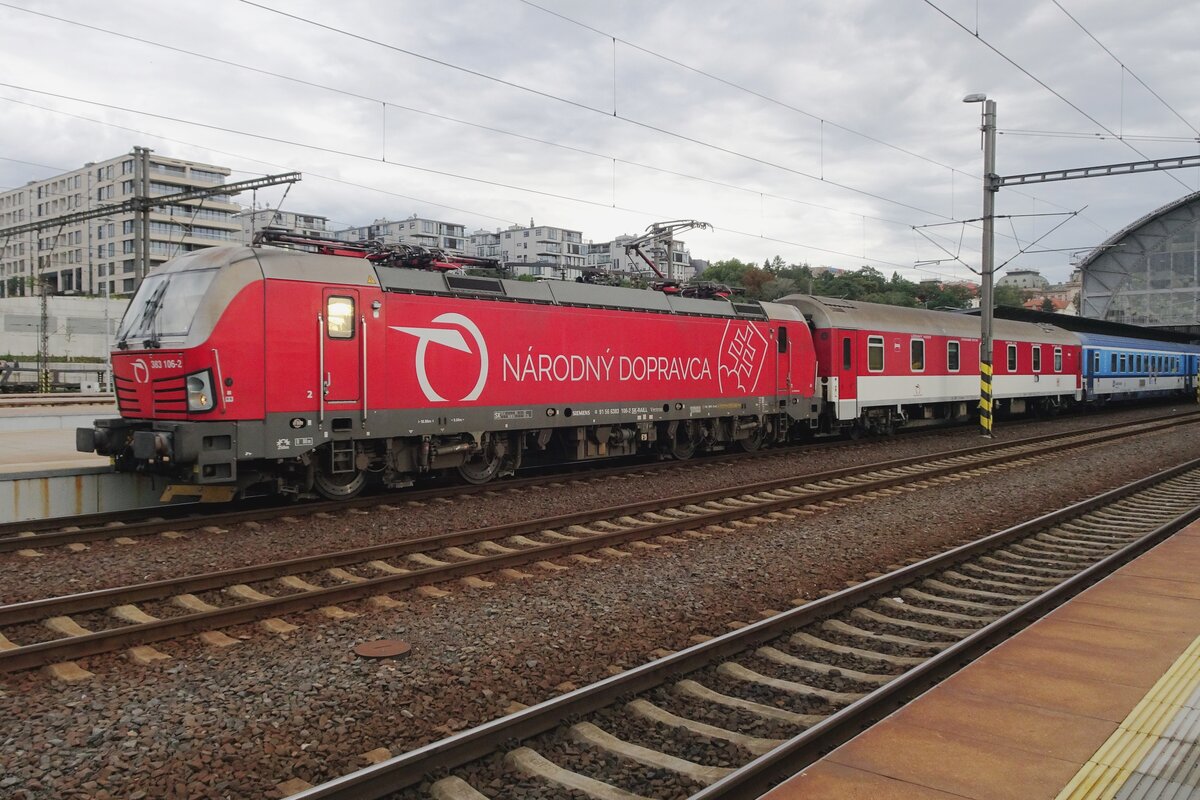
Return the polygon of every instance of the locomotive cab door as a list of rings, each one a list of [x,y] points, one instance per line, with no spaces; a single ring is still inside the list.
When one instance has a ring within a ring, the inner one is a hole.
[[[793,347],[790,341],[790,332],[786,325],[780,324],[776,332],[776,376],[775,393],[778,399],[786,398],[792,391],[793,382],[792,377],[792,353]]]
[[[363,370],[359,299],[358,290],[339,287],[335,289],[325,289],[321,314],[321,389],[324,402],[337,409],[356,405],[360,402]]]

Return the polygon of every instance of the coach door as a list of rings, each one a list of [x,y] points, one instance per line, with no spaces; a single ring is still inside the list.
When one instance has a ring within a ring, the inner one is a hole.
[[[360,403],[362,383],[363,330],[360,321],[362,315],[358,292],[352,288],[325,289],[322,310],[319,318],[321,330],[320,377],[322,396],[326,413],[334,415]]]
[[[856,348],[855,344],[856,332],[849,331],[833,330],[834,341],[831,348],[832,374],[839,376],[837,384],[836,410],[838,419],[852,419],[857,417],[857,387]]]

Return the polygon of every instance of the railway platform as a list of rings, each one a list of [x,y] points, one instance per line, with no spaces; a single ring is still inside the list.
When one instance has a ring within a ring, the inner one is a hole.
[[[1175,800],[1200,796],[1200,522],[1193,524],[1046,616],[967,667],[763,796],[763,800],[856,800],[974,799],[981,800]]]
[[[75,448],[75,427],[91,424],[95,418],[116,415],[115,405],[101,404],[59,408],[42,406],[0,407],[0,524],[23,520],[157,505],[165,483],[162,479],[114,473],[107,457],[78,452]]]

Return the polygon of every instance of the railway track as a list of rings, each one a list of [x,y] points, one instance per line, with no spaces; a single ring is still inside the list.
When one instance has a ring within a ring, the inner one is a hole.
[[[252,521],[263,521],[288,516],[298,517],[369,509],[410,502],[425,502],[505,491],[518,491],[565,481],[601,479],[615,475],[650,474],[664,470],[706,468],[748,459],[790,457],[798,451],[815,455],[830,449],[871,446],[862,442],[838,441],[743,453],[727,453],[684,462],[672,461],[593,467],[564,475],[561,470],[549,475],[538,475],[482,485],[452,485],[365,496],[343,501],[321,501],[299,504],[272,504],[234,510],[202,510],[195,503],[134,511],[120,511],[0,524],[0,553],[84,544],[119,538],[128,538],[209,527],[220,529]],[[1133,423],[1123,422],[1086,429],[1098,432],[1120,430],[1131,424],[1159,422],[1187,419],[1193,414],[1169,414]],[[986,444],[961,451],[983,452],[996,447],[1052,440],[1056,437],[1073,435],[1077,432],[1057,433],[1017,440],[1003,445]],[[944,433],[945,429],[917,429],[914,433]]]
[[[1200,422],[1200,414],[1172,418],[952,451],[935,458],[919,457],[618,506],[171,579],[0,606],[0,672],[24,669],[200,633],[212,644],[233,644],[218,629],[258,620],[275,632],[293,628],[281,616],[315,608],[334,618],[352,615],[336,604],[362,599],[386,609],[402,605],[388,594],[454,580],[482,581],[482,574],[520,579],[519,567],[553,571],[567,568],[556,561],[628,556],[619,546],[655,548],[680,541],[678,536],[705,537],[749,525],[810,515],[839,503],[859,502],[883,495],[919,489],[1050,458],[1066,450]],[[153,649],[134,651],[140,658],[155,658]],[[383,505],[377,511],[390,514],[395,508]],[[366,514],[360,509],[348,509],[347,514]]]
[[[730,633],[297,794],[295,800],[399,799],[478,800],[482,798],[585,797],[624,800],[687,796],[695,800],[752,798],[922,691],[1061,602],[1200,517],[1200,463],[1197,459]]]
[[[480,485],[438,482],[428,488],[370,494],[346,500],[301,502],[267,502],[231,511],[225,506],[192,502],[156,507],[0,523],[0,553],[38,546],[51,547],[113,538],[155,534],[163,531],[236,524],[240,522],[264,520],[283,515],[305,516],[415,501],[421,502],[501,491],[515,491],[567,481],[600,479],[611,476],[685,469],[705,468],[750,459],[790,457],[797,452],[816,453],[849,447],[871,447],[871,441],[838,440],[784,446],[750,452],[715,453],[687,461],[665,460],[656,462],[623,458],[599,467],[593,464],[531,468],[532,475]],[[910,430],[906,435],[947,433],[948,428]]]

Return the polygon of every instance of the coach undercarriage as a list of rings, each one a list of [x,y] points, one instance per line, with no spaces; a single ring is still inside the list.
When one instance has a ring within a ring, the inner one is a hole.
[[[915,404],[899,404],[862,408],[857,417],[840,420],[832,418],[832,409],[826,424],[828,432],[842,431],[853,437],[865,435],[891,435],[903,427],[910,428],[934,426],[954,422],[967,422],[976,416],[978,408],[977,402],[959,401],[946,401]],[[993,413],[999,418],[1034,414],[1041,416],[1053,416],[1069,407],[1074,399],[1069,396],[1046,396],[1022,398],[1000,398],[994,401]]]

